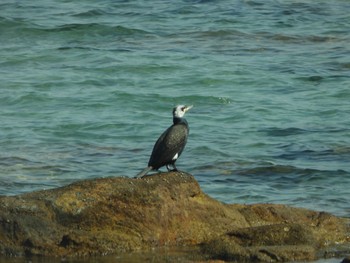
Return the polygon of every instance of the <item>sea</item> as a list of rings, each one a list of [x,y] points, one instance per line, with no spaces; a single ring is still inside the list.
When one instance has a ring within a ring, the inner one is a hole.
[[[344,0],[186,0],[174,1],[164,0],[136,1],[118,0],[38,0],[34,1],[1,0],[0,7],[0,195],[8,196],[64,186],[79,180],[120,176],[133,177],[146,166],[154,144],[161,133],[172,124],[172,107],[181,104],[194,106],[185,116],[190,126],[190,133],[186,148],[176,164],[178,169],[192,174],[206,194],[222,202],[246,204],[261,203],[283,204],[332,213],[337,216],[350,218],[350,1]]]

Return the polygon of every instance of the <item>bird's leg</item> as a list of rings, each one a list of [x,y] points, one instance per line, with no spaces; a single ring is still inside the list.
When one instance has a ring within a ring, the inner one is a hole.
[[[177,168],[174,163],[172,164],[167,164],[166,167],[168,171],[168,172],[173,171],[178,171]],[[169,167],[170,165],[173,166],[173,169],[172,169]]]
[[[178,171],[177,166],[176,168],[175,163],[172,164],[172,165],[174,169],[171,171]]]

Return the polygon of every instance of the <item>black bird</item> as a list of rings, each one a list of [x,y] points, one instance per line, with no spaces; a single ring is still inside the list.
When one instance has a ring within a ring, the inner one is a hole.
[[[189,127],[187,121],[183,117],[187,111],[194,106],[177,105],[173,110],[173,125],[168,128],[159,138],[155,144],[151,155],[147,167],[139,173],[136,177],[139,178],[145,176],[149,171],[153,170],[157,170],[161,167],[165,165],[169,172],[170,170],[169,165],[173,166],[173,171],[177,171],[175,163],[181,154],[186,144],[189,132]]]

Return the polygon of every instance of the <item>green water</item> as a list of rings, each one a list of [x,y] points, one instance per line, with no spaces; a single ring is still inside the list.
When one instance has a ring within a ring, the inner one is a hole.
[[[224,202],[252,203],[261,202],[282,203],[330,212],[342,216],[349,216],[350,152],[350,30],[350,2],[341,0],[331,1],[179,1],[43,1],[2,1],[0,5],[0,91],[0,195],[11,195],[66,185],[77,180],[110,176],[133,176],[146,166],[153,145],[158,137],[171,123],[171,110],[175,104],[193,104],[194,108],[186,115],[191,130],[187,147],[177,163],[178,168],[194,175],[206,193]]]

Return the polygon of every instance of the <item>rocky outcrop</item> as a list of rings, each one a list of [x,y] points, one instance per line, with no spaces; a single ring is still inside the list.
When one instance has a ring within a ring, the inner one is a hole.
[[[36,192],[10,197],[0,197],[0,254],[8,256],[29,256],[33,255],[63,257],[113,254],[129,251],[147,251],[154,248],[167,247],[192,247],[201,259],[217,259],[231,261],[290,261],[313,260],[320,257],[332,256],[336,253],[348,253],[346,248],[350,242],[348,221],[323,212],[318,212],[281,205],[262,204],[252,205],[229,205],[216,201],[203,193],[194,177],[185,173],[173,172],[153,175],[142,179],[135,179],[118,177],[81,181],[61,188]]]

